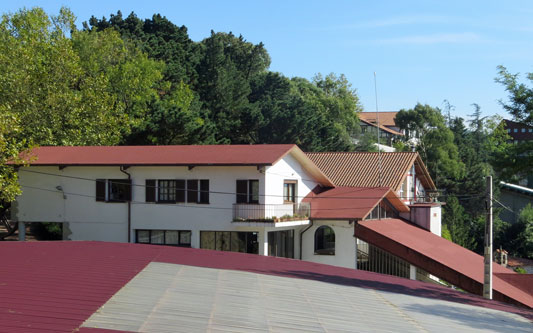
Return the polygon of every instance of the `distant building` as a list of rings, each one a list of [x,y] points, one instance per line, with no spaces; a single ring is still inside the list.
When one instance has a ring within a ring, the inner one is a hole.
[[[524,124],[509,120],[503,119],[504,127],[511,138],[511,143],[519,143],[527,141],[533,141],[533,127]]]
[[[387,149],[387,147],[392,148],[393,144],[402,137],[405,135],[395,123],[395,117],[398,112],[379,112],[379,116],[374,112],[359,112],[360,125],[363,133],[370,132],[376,133],[378,126],[380,130],[380,141],[381,146],[387,146],[381,148],[386,151],[394,151],[394,149]]]

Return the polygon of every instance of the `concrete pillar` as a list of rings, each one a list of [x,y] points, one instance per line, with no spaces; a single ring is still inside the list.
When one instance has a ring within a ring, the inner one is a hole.
[[[416,266],[410,264],[410,279],[412,280],[416,280]]]
[[[268,232],[265,230],[261,231],[260,231],[258,236],[259,248],[259,255],[269,256],[268,255]]]
[[[19,241],[25,241],[26,239],[26,227],[24,222],[20,222],[19,220],[18,225],[18,229]]]

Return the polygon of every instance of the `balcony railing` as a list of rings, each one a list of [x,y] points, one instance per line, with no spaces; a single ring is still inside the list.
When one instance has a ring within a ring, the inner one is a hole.
[[[286,204],[233,204],[233,222],[279,222],[303,220],[308,220],[310,215],[310,203],[301,203],[297,204],[291,203]]]

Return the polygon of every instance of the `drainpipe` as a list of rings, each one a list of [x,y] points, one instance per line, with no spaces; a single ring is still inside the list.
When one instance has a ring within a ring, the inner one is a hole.
[[[309,229],[313,226],[313,220],[309,220],[311,221],[311,224],[301,232],[300,233],[300,240],[299,247],[300,251],[299,255],[299,259],[302,260],[302,244],[303,234]]]
[[[131,241],[131,196],[129,201],[128,199],[128,243],[132,242]],[[131,174],[125,171],[126,168],[124,166],[120,166],[120,171],[128,176],[128,180],[132,181],[131,180]],[[133,188],[130,184],[130,196],[134,195],[133,194]]]

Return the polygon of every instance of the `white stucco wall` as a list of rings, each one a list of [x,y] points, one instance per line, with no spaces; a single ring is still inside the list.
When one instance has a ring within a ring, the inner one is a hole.
[[[191,246],[200,247],[200,231],[252,231],[264,233],[266,229],[256,222],[253,228],[247,228],[240,224],[233,223],[233,205],[236,201],[236,179],[259,179],[259,204],[283,204],[283,181],[289,179],[298,181],[297,192],[300,201],[316,184],[292,156],[288,155],[273,166],[260,170],[253,166],[199,166],[195,168],[154,166],[148,167],[136,166],[126,169],[132,179],[131,225],[130,236],[134,243],[136,229],[185,230],[192,230]],[[13,218],[18,221],[29,222],[64,222],[66,239],[75,240],[95,240],[127,242],[128,238],[127,222],[128,204],[95,201],[96,188],[95,179],[126,179],[127,175],[121,172],[118,167],[67,167],[61,170],[57,167],[32,166],[22,168],[19,173],[23,194],[17,198]],[[145,203],[145,179],[209,179],[210,193],[210,204],[183,203],[173,204]],[[63,192],[57,190],[56,186],[61,186]],[[295,239],[300,235],[295,232]]]
[[[353,236],[354,226],[347,221],[314,221],[313,226],[303,234],[302,243],[302,260],[350,268],[355,268],[355,239]],[[322,225],[326,225],[331,227],[335,233],[335,255],[318,255],[314,253],[314,239],[316,230]]]

